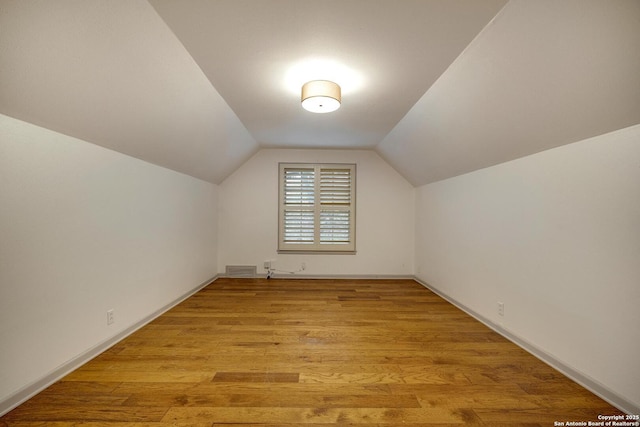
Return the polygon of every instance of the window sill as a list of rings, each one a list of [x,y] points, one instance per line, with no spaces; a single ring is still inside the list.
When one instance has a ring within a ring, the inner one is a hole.
[[[317,255],[356,255],[356,250],[351,251],[347,251],[315,250],[277,250],[277,254],[294,254]]]

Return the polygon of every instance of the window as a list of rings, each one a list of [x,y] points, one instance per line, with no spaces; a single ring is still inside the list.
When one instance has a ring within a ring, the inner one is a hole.
[[[300,164],[280,163],[279,168],[279,251],[308,252],[355,252],[355,172],[356,168],[354,164]]]

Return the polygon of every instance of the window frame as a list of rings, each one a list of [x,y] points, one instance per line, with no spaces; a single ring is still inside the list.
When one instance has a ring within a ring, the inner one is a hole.
[[[280,162],[278,170],[278,253],[333,254],[356,254],[356,163],[302,163]],[[307,205],[299,211],[313,211],[314,222],[313,243],[293,243],[285,241],[285,228],[284,224],[285,212],[290,205],[285,204],[285,173],[286,169],[314,169],[313,205]],[[322,170],[348,170],[350,175],[349,188],[349,204],[329,205],[320,203],[321,197],[320,183]],[[320,242],[320,215],[328,210],[335,212],[349,212],[348,243],[333,243]]]

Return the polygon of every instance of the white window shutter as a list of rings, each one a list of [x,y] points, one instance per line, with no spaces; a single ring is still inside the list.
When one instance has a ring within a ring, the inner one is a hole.
[[[355,252],[355,165],[331,164],[284,164],[280,165],[279,251],[328,252]]]
[[[314,207],[315,195],[315,170],[312,168],[285,168],[283,178],[283,198],[284,206],[282,218],[283,242],[287,244],[313,244],[315,231]]]

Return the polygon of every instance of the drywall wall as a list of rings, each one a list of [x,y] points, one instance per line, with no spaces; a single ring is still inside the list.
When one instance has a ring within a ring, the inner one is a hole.
[[[360,275],[413,275],[413,206],[414,188],[373,151],[361,150],[309,150],[263,149],[258,152],[220,185],[219,240],[219,271],[223,272],[226,265],[256,265],[259,273],[263,273],[263,260],[275,259],[274,268],[290,271],[299,269],[302,262],[306,263],[306,270],[298,274],[315,276]],[[356,188],[356,255],[277,254],[278,206],[278,162],[356,163],[357,167]]]
[[[0,116],[0,403],[97,345],[108,340],[160,308],[189,292],[216,275],[217,186],[107,149],[5,116]],[[114,309],[115,322],[108,326],[106,312]]]
[[[422,281],[584,376],[624,400],[640,408],[640,365],[637,358],[640,350],[640,227],[640,125],[543,152],[479,171],[420,187],[416,191],[416,275]],[[497,301],[504,302],[504,316],[498,316]]]

